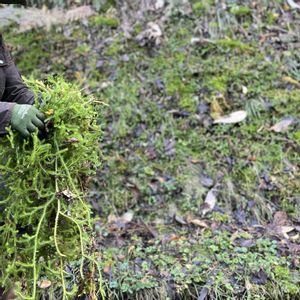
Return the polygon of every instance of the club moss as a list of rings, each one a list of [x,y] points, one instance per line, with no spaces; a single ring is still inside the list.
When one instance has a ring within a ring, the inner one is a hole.
[[[86,294],[95,299],[99,287],[99,295],[103,295],[101,275],[98,271],[97,262],[92,251],[92,224],[91,210],[86,199],[84,187],[88,177],[95,173],[96,168],[100,166],[100,150],[98,144],[101,131],[96,123],[94,107],[92,103],[93,99],[84,99],[76,87],[60,79],[49,79],[47,86],[39,81],[28,82],[33,90],[42,99],[42,103],[37,104],[46,117],[46,124],[47,128],[42,137],[37,133],[33,134],[32,138],[25,140],[16,132],[9,130],[8,135],[1,140],[0,151],[2,159],[0,167],[2,178],[2,183],[5,189],[0,202],[2,208],[0,222],[0,228],[1,236],[0,240],[1,248],[5,249],[0,256],[2,269],[1,274],[1,286],[7,288],[14,285],[16,295],[21,299],[39,299],[42,295],[46,281],[50,292],[61,295],[61,299],[72,299],[81,294]],[[74,282],[67,280],[74,273],[81,274]],[[94,279],[88,278],[84,273],[95,274],[99,275],[91,275]]]

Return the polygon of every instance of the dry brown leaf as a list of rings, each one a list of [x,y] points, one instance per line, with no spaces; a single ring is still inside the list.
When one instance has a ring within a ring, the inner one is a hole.
[[[183,236],[179,236],[175,234],[173,234],[169,237],[169,241],[182,241],[187,240],[187,238]]]
[[[103,269],[103,272],[107,274],[110,273],[111,269],[111,265],[105,265]]]
[[[43,279],[45,280],[38,281],[38,287],[42,289],[46,289],[50,287],[52,283],[50,280]]]
[[[247,112],[243,110],[239,111],[233,112],[231,114],[224,116],[222,116],[214,120],[214,124],[232,124],[241,122],[246,119],[247,115]]]
[[[197,219],[193,219],[189,221],[189,223],[200,227],[206,228],[210,227],[208,225],[205,221]]]
[[[118,217],[116,215],[112,214],[110,214],[107,219],[107,222],[111,224],[111,223],[115,223],[117,221]]]
[[[129,211],[125,213],[120,217],[116,216],[117,215],[111,214],[109,215],[107,221],[109,224],[121,222],[120,223],[126,224],[131,222],[133,218],[134,215],[132,211]]]
[[[295,120],[294,119],[293,117],[287,117],[277,123],[270,128],[270,130],[278,133],[283,132],[287,132],[289,128],[289,126],[293,124]]]
[[[295,227],[289,226],[275,226],[274,230],[277,235],[282,236],[286,239],[290,239],[290,236],[287,234],[291,232],[295,229]]]
[[[284,76],[282,79],[284,82],[292,84],[298,87],[300,86],[300,83],[296,80],[288,76]]]
[[[128,248],[128,254],[132,253],[135,249],[135,245],[130,245]]]

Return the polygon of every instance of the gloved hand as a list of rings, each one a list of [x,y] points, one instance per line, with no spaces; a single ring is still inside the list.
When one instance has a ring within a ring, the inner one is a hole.
[[[13,129],[17,130],[24,137],[28,137],[30,134],[38,129],[43,130],[44,128],[44,115],[37,109],[34,106],[25,104],[15,104],[12,111],[11,122],[10,122]]]

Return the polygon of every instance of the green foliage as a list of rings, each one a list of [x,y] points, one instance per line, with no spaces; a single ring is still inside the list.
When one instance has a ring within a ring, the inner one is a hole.
[[[83,45],[80,45],[76,48],[74,50],[75,53],[79,55],[87,55],[90,51],[91,50],[89,45],[85,44],[81,44]]]
[[[46,121],[48,129],[43,138],[39,138],[35,133],[31,139],[25,140],[10,130],[8,136],[1,140],[0,149],[1,161],[0,170],[5,186],[5,194],[1,200],[0,204],[3,209],[0,216],[0,241],[1,249],[6,249],[0,254],[2,276],[0,281],[2,286],[9,287],[12,282],[16,287],[17,295],[23,299],[37,299],[41,292],[41,282],[46,280],[51,282],[51,289],[61,294],[61,299],[71,299],[84,288],[78,284],[90,286],[90,282],[84,274],[94,277],[97,264],[89,255],[91,240],[92,221],[90,208],[85,199],[85,191],[84,186],[88,177],[94,174],[96,169],[99,165],[99,139],[100,131],[96,121],[96,116],[93,104],[93,99],[84,98],[76,87],[66,83],[61,79],[56,80],[50,79],[49,84],[45,86],[42,82],[34,81],[29,82],[33,90],[40,95],[43,100],[39,106],[47,117]],[[81,284],[78,280],[70,283],[67,279],[75,272],[80,272]],[[87,287],[89,293],[95,294],[91,287]],[[72,267],[73,262],[77,262],[77,267]],[[88,261],[92,262],[87,266]]]
[[[118,19],[114,18],[107,17],[99,15],[91,17],[89,21],[91,25],[96,26],[108,26],[112,28],[117,28],[119,26],[119,22]]]
[[[212,4],[213,6],[213,1],[207,0],[203,1],[198,1],[194,3],[193,4],[192,9],[193,7],[193,12],[198,16],[204,15],[203,14],[208,12],[211,6]]]
[[[241,16],[250,15],[251,13],[251,8],[250,8],[246,6],[241,6],[233,5],[231,8],[230,12],[235,15],[237,16]]]
[[[178,295],[186,289],[191,293],[191,286],[197,286],[200,291],[210,280],[214,281],[213,286],[207,286],[209,290],[209,296],[213,299],[242,299],[246,280],[250,280],[248,290],[249,300],[259,294],[260,299],[276,299],[275,295],[279,292],[283,297],[287,294],[296,295],[299,291],[297,286],[298,280],[288,268],[290,257],[278,257],[279,244],[266,238],[255,239],[250,233],[241,231],[231,234],[227,231],[218,231],[212,236],[203,237],[196,243],[190,238],[184,238],[186,231],[180,230],[172,241],[168,241],[167,245],[162,245],[159,239],[151,240],[148,246],[143,245],[141,240],[136,236],[132,236],[130,240],[130,252],[126,249],[108,248],[103,255],[102,263],[110,272],[110,278],[107,283],[112,293],[120,291],[129,294],[152,287],[154,291],[160,291],[160,297],[153,297],[149,299],[167,299],[162,296],[164,285],[171,279],[179,299],[186,299]],[[251,278],[262,269],[268,278],[268,284],[271,288],[256,290],[260,287]],[[248,247],[239,246],[239,240],[246,240],[251,241]],[[160,274],[155,276],[149,274]]]

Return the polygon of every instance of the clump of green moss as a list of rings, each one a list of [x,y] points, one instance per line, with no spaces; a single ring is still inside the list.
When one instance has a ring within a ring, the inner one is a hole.
[[[0,241],[1,249],[6,249],[0,253],[1,267],[1,285],[7,287],[13,282],[16,288],[16,292],[19,298],[38,299],[42,292],[42,287],[47,283],[53,293],[58,292],[63,299],[72,299],[79,293],[83,293],[85,287],[90,296],[96,298],[96,293],[93,287],[97,282],[101,285],[96,271],[98,263],[89,256],[91,241],[92,220],[89,206],[85,200],[85,190],[84,186],[88,177],[94,174],[96,169],[100,165],[98,144],[100,133],[93,104],[93,98],[84,98],[76,87],[66,83],[61,79],[56,80],[50,79],[48,85],[35,81],[30,82],[31,87],[43,100],[39,106],[46,116],[47,131],[42,137],[35,133],[31,139],[25,140],[16,133],[9,130],[7,137],[2,139],[0,145],[1,164],[0,169],[5,187],[5,194],[1,199],[0,204],[3,209],[0,215]],[[77,279],[73,281],[68,279],[76,272],[80,274]],[[77,267],[72,267],[73,262],[77,262]],[[86,266],[88,261],[93,263]],[[93,277],[94,283],[90,281]]]
[[[250,15],[251,13],[251,8],[246,6],[239,6],[235,5],[231,7],[230,12],[236,16],[243,16]]]
[[[246,44],[239,40],[231,39],[227,38],[225,39],[220,39],[215,41],[216,45],[229,49],[235,49],[239,50],[243,52],[248,52],[246,51],[252,52],[253,50],[253,49],[250,45]]]
[[[102,15],[96,15],[98,16],[94,16],[89,19],[89,23],[93,26],[107,26],[115,29],[116,28],[119,26],[119,22],[118,19],[104,16]]]
[[[91,49],[89,45],[85,44],[83,44],[74,49],[74,53],[78,54],[79,55],[85,55],[89,53]]]

